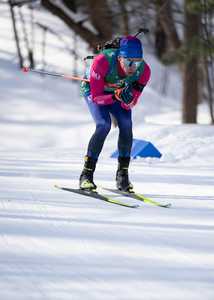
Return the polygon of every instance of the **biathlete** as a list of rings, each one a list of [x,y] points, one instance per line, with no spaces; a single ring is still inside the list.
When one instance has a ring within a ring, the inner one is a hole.
[[[79,185],[80,189],[95,190],[96,186],[93,180],[93,176],[99,156],[103,147],[104,142],[111,128],[111,114],[116,120],[119,128],[118,147],[118,168],[116,174],[116,185],[119,190],[130,191],[134,188],[129,179],[128,172],[133,137],[132,126],[132,109],[137,103],[140,96],[150,77],[150,68],[143,58],[143,48],[140,40],[134,36],[127,36],[121,38],[119,42],[119,47],[115,49],[104,49],[93,59],[89,74],[89,83],[85,82],[82,83],[82,91],[96,125],[96,129],[89,142],[87,152],[83,169],[79,179]]]

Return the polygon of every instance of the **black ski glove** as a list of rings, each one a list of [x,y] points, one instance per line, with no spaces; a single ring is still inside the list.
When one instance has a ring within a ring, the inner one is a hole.
[[[132,88],[131,84],[127,84],[124,88],[117,89],[115,90],[115,94],[114,94],[116,99],[120,101],[125,103],[126,104],[130,104],[132,102],[133,98]]]

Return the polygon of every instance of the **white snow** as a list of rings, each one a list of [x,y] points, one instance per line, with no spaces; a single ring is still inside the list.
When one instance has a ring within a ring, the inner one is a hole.
[[[199,300],[214,300],[214,262],[214,131],[213,126],[208,125],[209,119],[205,106],[200,107],[200,120],[205,120],[199,125],[181,125],[180,120],[180,92],[176,88],[179,78],[173,69],[170,73],[170,85],[169,94],[162,96],[158,93],[158,78],[161,78],[160,68],[155,59],[148,55],[154,77],[142,96],[142,101],[133,112],[135,138],[151,141],[163,155],[161,159],[150,158],[133,160],[130,169],[130,176],[136,190],[157,201],[173,203],[169,210],[141,203],[140,209],[130,209],[54,189],[54,184],[77,186],[88,141],[94,129],[94,125],[83,99],[79,95],[79,85],[65,80],[39,76],[35,74],[24,74],[17,68],[15,50],[8,11],[6,6],[0,6],[1,13],[0,22],[1,27],[0,44],[0,92],[1,96],[0,125],[0,283],[0,299],[5,300],[81,300],[107,299],[112,300]],[[116,149],[118,130],[113,128],[107,139],[97,167],[95,182],[101,186],[113,187],[116,168],[116,161],[109,156]],[[52,65],[58,64],[63,71],[62,57]],[[129,203],[136,203],[136,201],[125,198],[118,198]],[[54,23],[58,24],[54,17],[49,17]]]

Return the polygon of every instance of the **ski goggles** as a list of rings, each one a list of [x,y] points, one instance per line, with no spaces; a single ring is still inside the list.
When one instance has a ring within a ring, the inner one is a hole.
[[[138,61],[135,61],[131,59],[123,57],[123,62],[125,67],[127,68],[131,68],[133,67],[138,68],[142,62],[142,60]]]

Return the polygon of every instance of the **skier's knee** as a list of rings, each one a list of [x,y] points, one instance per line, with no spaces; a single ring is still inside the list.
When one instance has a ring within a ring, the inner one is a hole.
[[[120,132],[128,133],[128,134],[132,132],[132,121],[130,120],[122,122],[121,122],[117,125],[119,125],[119,128]]]
[[[96,130],[100,132],[98,133],[102,135],[107,135],[109,132],[111,128],[111,123],[109,122],[99,122],[101,123],[97,124]]]

